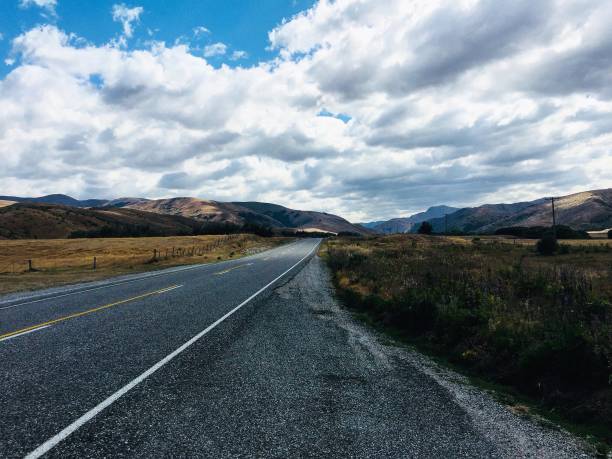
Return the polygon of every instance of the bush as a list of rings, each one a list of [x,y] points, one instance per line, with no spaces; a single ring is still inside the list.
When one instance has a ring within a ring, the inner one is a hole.
[[[518,226],[516,227],[507,227],[496,230],[494,234],[499,235],[506,235],[529,239],[538,239],[543,237],[551,232],[552,228],[541,226],[526,227]],[[558,239],[590,239],[590,237],[586,231],[576,230],[564,225],[556,225],[555,228],[556,235]]]
[[[426,222],[422,222],[418,230],[419,235],[420,234],[424,234],[428,235],[432,233],[433,228],[431,224],[429,222],[425,221]]]
[[[556,239],[553,235],[545,235],[537,242],[536,246],[536,250],[542,255],[552,255],[560,248]]]
[[[579,422],[599,422],[611,426],[612,381],[609,374],[612,357],[610,326],[612,322],[612,275],[607,268],[609,257],[598,257],[603,263],[590,262],[587,268],[563,265],[556,260],[539,257],[522,246],[482,244],[474,237],[474,244],[456,244],[438,240],[395,235],[361,240],[335,238],[328,242],[327,259],[343,301],[363,318],[435,354],[444,356],[454,363],[469,368],[470,372],[513,387],[526,395],[538,397],[543,407],[550,408]],[[612,246],[558,245],[551,234],[544,234],[538,245],[539,253],[579,253],[583,250],[612,250]]]

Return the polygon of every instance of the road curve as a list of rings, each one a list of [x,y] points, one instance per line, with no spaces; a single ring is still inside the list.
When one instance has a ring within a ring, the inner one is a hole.
[[[575,457],[587,454],[565,434],[546,432],[519,419],[482,395],[465,396],[404,353],[381,346],[337,307],[330,290],[328,275],[318,258],[312,258],[319,240],[303,240],[256,255],[223,263],[168,270],[154,275],[73,290],[60,290],[24,299],[0,300],[0,457],[365,457]]]

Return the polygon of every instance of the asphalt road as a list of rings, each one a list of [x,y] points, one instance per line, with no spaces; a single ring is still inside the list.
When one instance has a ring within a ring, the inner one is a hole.
[[[101,285],[44,292],[26,299],[0,300],[0,457],[313,457],[577,457],[585,453],[565,434],[544,431],[520,420],[481,394],[465,395],[403,351],[399,356],[358,326],[334,302],[327,273],[318,258],[313,258],[318,240],[305,240],[242,259],[163,272]]]

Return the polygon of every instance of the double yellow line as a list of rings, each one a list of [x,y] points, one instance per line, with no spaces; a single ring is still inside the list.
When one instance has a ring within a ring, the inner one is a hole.
[[[87,315],[122,304],[130,302],[169,291],[181,287],[181,285],[174,285],[162,289],[140,295],[123,300],[108,304],[84,311],[72,314],[24,328],[15,331],[0,335],[0,341],[14,336],[33,331],[39,328],[47,327],[61,322]]]

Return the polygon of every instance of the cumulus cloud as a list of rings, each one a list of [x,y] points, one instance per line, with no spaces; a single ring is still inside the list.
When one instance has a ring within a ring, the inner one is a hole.
[[[56,12],[57,0],[19,0],[19,7],[22,8],[37,7],[42,9],[41,15],[46,18],[52,20],[56,18],[57,16]]]
[[[248,58],[248,54],[246,51],[240,50],[237,50],[233,51],[230,57],[230,59],[234,61],[242,59]]]
[[[200,57],[183,44],[152,43],[148,48],[135,50],[84,43],[68,32],[49,25],[31,29],[12,41],[16,65],[0,83],[0,193],[9,194],[71,193],[79,197],[133,195],[159,197],[177,194],[229,200],[265,200],[293,206],[336,212],[355,220],[403,215],[436,204],[465,205],[526,199],[612,185],[609,172],[612,161],[612,94],[607,80],[612,68],[612,36],[607,25],[612,7],[597,0],[556,0],[503,2],[499,0],[388,0],[320,0],[310,9],[280,24],[268,34],[274,59],[249,67],[211,66],[206,58],[222,55],[240,58],[222,43],[211,44]],[[127,37],[143,10],[117,15]]]
[[[193,35],[196,37],[198,37],[209,34],[212,32],[209,29],[203,26],[198,26],[193,29]]]
[[[19,5],[24,8],[26,8],[32,6],[36,6],[48,9],[53,11],[57,4],[57,0],[20,0],[20,1]]]
[[[113,20],[122,24],[123,34],[128,38],[132,37],[133,33],[133,24],[139,22],[140,16],[144,11],[143,7],[138,6],[131,8],[123,4],[114,4],[112,10],[112,14]]]
[[[204,57],[212,57],[216,56],[223,55],[225,54],[227,50],[227,46],[223,43],[219,42],[213,44],[205,46],[204,51],[203,53]]]

